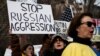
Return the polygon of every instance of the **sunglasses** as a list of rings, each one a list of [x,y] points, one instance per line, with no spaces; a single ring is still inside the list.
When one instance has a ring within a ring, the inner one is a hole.
[[[91,27],[93,24],[96,28],[96,24],[97,23],[93,22],[88,21],[88,22],[81,23],[81,24],[85,24],[89,27]]]

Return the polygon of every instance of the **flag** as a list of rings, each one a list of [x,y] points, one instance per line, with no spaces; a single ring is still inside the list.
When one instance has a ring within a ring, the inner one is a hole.
[[[63,12],[60,19],[65,21],[70,22],[72,18],[72,16],[71,9],[68,7],[66,7],[64,13]]]

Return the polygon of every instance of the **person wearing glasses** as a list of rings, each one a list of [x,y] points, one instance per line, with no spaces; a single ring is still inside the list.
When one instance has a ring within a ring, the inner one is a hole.
[[[68,33],[68,37],[69,36],[73,38],[73,42],[68,45],[64,50],[62,54],[62,56],[96,56],[95,52],[92,50],[91,45],[92,44],[90,40],[92,37],[95,26],[96,28],[96,23],[94,21],[92,17],[92,14],[90,13],[83,13],[81,14],[74,17],[76,18],[73,18],[69,27]]]

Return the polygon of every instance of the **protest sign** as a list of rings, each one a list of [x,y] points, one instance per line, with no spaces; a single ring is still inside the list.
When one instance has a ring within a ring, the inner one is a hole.
[[[37,4],[22,2],[8,1],[7,2],[8,9],[9,21],[11,34],[54,34],[57,32],[55,30],[53,17],[51,7],[50,5]]]
[[[100,41],[100,19],[94,19],[94,20],[96,23],[96,29],[95,27],[93,36],[92,41]]]
[[[37,0],[15,0],[19,2],[24,2],[35,3],[37,4]]]
[[[63,34],[67,34],[67,32],[70,22],[62,21],[55,20],[54,22],[56,30],[56,34],[61,34],[59,33]]]

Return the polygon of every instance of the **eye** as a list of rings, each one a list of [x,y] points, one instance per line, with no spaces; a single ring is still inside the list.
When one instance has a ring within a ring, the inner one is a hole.
[[[93,26],[92,25],[96,26],[96,23],[92,22],[88,22],[90,21],[82,23],[80,24],[85,24],[89,27]]]

